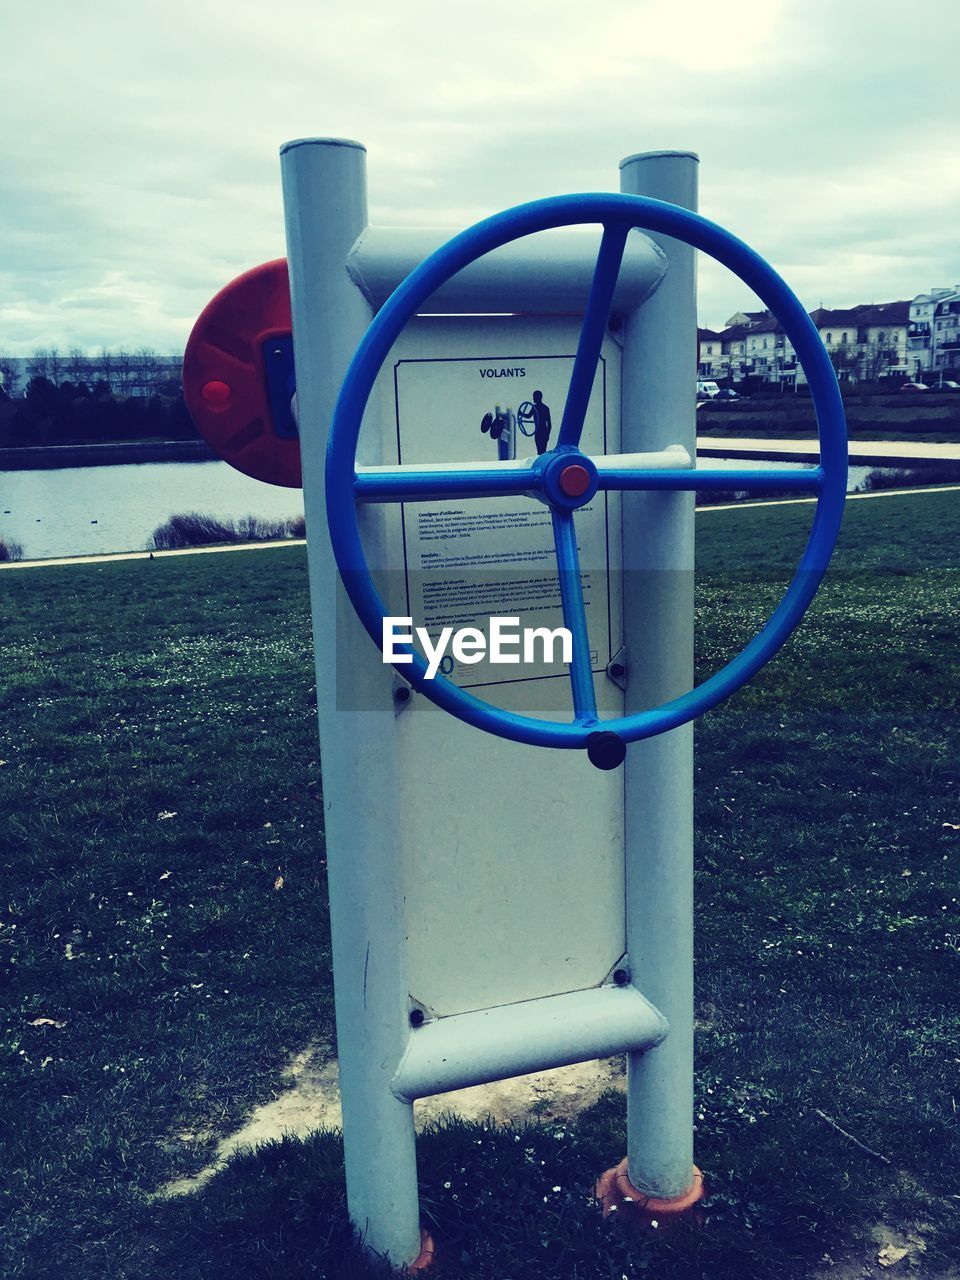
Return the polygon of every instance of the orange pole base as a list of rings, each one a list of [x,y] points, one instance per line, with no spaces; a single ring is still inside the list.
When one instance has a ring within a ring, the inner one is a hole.
[[[421,1228],[421,1251],[417,1258],[404,1269],[409,1273],[413,1273],[426,1271],[434,1262],[436,1255],[436,1246],[431,1235]]]
[[[604,1172],[596,1183],[595,1195],[601,1206],[604,1219],[615,1211],[636,1226],[644,1228],[661,1228],[671,1225],[691,1210],[705,1195],[703,1175],[697,1167],[693,1165],[693,1178],[691,1188],[681,1196],[666,1198],[649,1196],[638,1189],[629,1181],[626,1157],[619,1165]]]

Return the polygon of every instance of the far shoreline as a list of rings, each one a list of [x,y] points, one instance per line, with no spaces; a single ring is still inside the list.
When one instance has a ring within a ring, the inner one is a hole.
[[[204,440],[166,440],[126,441],[39,446],[14,446],[0,449],[0,471],[42,470],[158,462],[218,461],[218,457]]]

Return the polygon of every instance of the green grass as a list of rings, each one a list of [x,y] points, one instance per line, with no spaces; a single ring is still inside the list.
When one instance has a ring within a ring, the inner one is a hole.
[[[229,1128],[253,1102],[270,1096],[282,1062],[310,1036],[333,1036],[310,639],[302,550],[8,573],[1,584],[4,617],[1,768],[3,913],[0,945],[5,1011],[2,1036],[8,1090],[2,1117],[4,1158],[23,1171],[23,1183],[8,1184],[2,1203],[11,1216],[0,1249],[2,1276],[31,1275],[44,1253],[94,1274],[115,1274],[106,1260],[119,1241],[102,1238],[104,1224],[124,1223],[141,1194],[172,1172],[201,1165],[211,1143],[177,1136]],[[30,1026],[39,1016],[65,1025]]]
[[[368,1273],[350,1246],[337,1135],[285,1141],[238,1159],[193,1197],[153,1202],[147,1197],[168,1178],[196,1171],[251,1106],[275,1096],[291,1053],[334,1035],[304,551],[282,550],[1,573],[0,765],[0,1082],[0,1276],[7,1277],[349,1277]],[[959,832],[960,732],[957,726],[960,493],[851,502],[834,571],[786,652],[697,730],[698,1159],[713,1189],[706,1227],[635,1241],[588,1203],[592,1177],[624,1153],[622,1099],[610,1095],[577,1121],[506,1128],[448,1123],[420,1139],[422,1207],[444,1248],[441,1277],[808,1277],[825,1255],[859,1264],[876,1257],[865,1242],[874,1224],[919,1231],[927,1246],[920,1274],[934,1275],[960,1256],[960,1001]],[[813,508],[797,504],[699,515],[698,660],[701,677],[729,658],[762,622],[794,567]],[[893,1164],[865,1155],[816,1114],[819,1110]]]

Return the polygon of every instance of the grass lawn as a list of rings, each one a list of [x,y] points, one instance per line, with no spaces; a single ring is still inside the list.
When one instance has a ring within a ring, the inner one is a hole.
[[[298,548],[0,573],[3,663],[0,667],[0,1277],[70,1277],[74,1280],[331,1277],[373,1274],[350,1251],[337,1135],[285,1141],[238,1159],[194,1196],[154,1202],[149,1195],[167,1179],[195,1171],[251,1107],[276,1095],[290,1055],[334,1033],[304,551]],[[623,1101],[612,1094],[574,1121],[509,1128],[451,1123],[420,1139],[422,1206],[444,1250],[438,1277],[701,1277],[705,1280],[881,1274],[941,1275],[960,1260],[960,796],[958,612],[960,492],[850,502],[837,565],[798,635],[752,685],[700,723],[697,739],[698,1160],[713,1190],[705,1227],[635,1241],[589,1203],[592,1178],[624,1153]],[[703,676],[731,656],[762,622],[797,560],[810,505],[700,513],[699,663]],[[883,1245],[912,1250],[892,1271],[870,1269]]]

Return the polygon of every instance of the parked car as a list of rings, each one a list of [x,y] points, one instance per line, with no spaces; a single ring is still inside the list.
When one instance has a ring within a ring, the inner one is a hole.
[[[929,390],[928,386],[921,382],[917,382],[908,381],[900,385],[900,392],[924,392]]]
[[[720,394],[720,389],[717,383],[711,380],[698,380],[697,385],[697,399],[701,400],[714,399]]]
[[[737,391],[731,388],[724,388],[719,390],[717,394],[714,398],[718,400],[734,401],[743,398]]]
[[[943,380],[937,389],[940,390],[953,392],[960,391],[960,383],[952,380]]]

